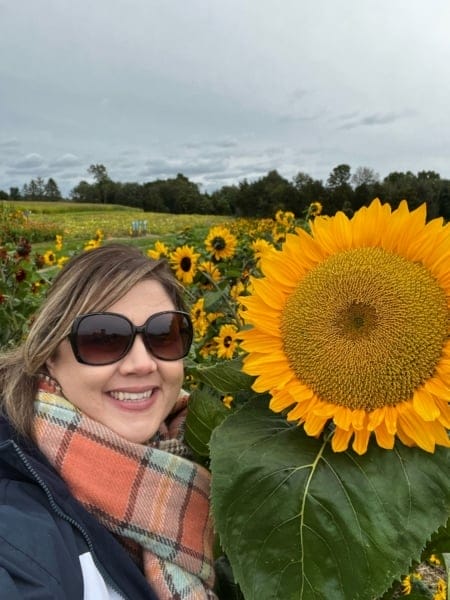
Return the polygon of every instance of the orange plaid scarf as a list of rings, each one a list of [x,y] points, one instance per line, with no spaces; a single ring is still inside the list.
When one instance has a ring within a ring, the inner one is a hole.
[[[175,417],[172,423],[164,424],[154,445],[142,445],[129,442],[101,424],[91,419],[77,409],[63,397],[58,386],[48,380],[42,380],[35,405],[34,436],[40,449],[66,482],[74,496],[108,529],[122,540],[129,551],[138,549],[141,566],[148,581],[162,600],[199,600],[216,598],[211,590],[214,580],[212,552],[213,531],[209,508],[210,475],[206,469],[179,455],[185,454],[186,446],[181,442],[184,419]],[[186,406],[186,398],[180,398],[177,407]]]

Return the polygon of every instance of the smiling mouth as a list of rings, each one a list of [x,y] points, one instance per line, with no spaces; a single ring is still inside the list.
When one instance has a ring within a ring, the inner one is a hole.
[[[150,399],[153,394],[154,389],[137,393],[117,391],[117,392],[112,391],[110,394],[115,400],[122,402],[137,402],[146,400]]]

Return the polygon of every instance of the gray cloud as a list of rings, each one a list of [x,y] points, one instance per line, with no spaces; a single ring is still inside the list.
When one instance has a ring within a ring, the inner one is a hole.
[[[80,158],[74,154],[70,153],[65,153],[49,163],[49,167],[58,170],[62,168],[77,166],[83,165],[84,161]]]
[[[414,112],[406,109],[401,112],[396,112],[374,113],[366,115],[356,115],[353,113],[346,118],[344,117],[344,122],[337,127],[340,129],[350,129],[367,126],[375,126],[391,124],[409,117],[413,115]]]
[[[45,163],[44,158],[40,154],[36,153],[31,153],[9,165],[8,170],[11,172],[18,172],[22,171],[26,172],[30,171],[34,171],[35,169],[43,167]]]
[[[5,150],[15,149],[19,147],[20,143],[18,139],[14,138],[10,138],[8,139],[0,139],[0,150]]]

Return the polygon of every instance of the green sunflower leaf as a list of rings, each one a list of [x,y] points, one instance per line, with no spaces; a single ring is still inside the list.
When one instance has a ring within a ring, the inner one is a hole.
[[[233,359],[235,360],[224,361],[212,366],[200,366],[193,364],[186,365],[186,375],[192,376],[196,381],[204,383],[223,394],[234,394],[241,390],[249,390],[254,379],[255,378],[244,373],[241,370],[242,363],[240,359]]]
[[[185,430],[185,441],[199,457],[209,457],[209,443],[211,434],[214,428],[218,426],[222,421],[230,415],[230,410],[225,407],[217,394],[211,394],[204,390],[195,390],[190,394],[189,405],[189,409],[186,421]]]
[[[211,436],[212,503],[215,522],[221,541],[246,600],[262,600],[276,598],[292,600],[372,600],[381,596],[395,580],[407,573],[412,560],[418,560],[427,541],[438,528],[446,524],[450,510],[450,488],[448,481],[450,454],[448,449],[438,448],[434,454],[399,444],[390,452],[370,443],[368,452],[360,457],[352,451],[334,454],[329,443],[307,436],[301,428],[288,424],[284,418],[271,412],[264,401],[252,400],[225,420]]]
[[[432,537],[430,542],[428,546],[429,553],[450,553],[450,520],[444,527],[440,527],[435,533]]]

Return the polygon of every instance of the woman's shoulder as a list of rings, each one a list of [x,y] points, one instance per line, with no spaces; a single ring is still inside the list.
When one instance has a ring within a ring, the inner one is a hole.
[[[50,598],[82,598],[83,578],[79,563],[79,556],[82,551],[80,547],[82,540],[77,538],[76,533],[69,524],[55,517],[46,505],[41,491],[29,482],[1,478],[0,483],[0,564],[2,576],[9,578],[7,584],[23,591],[29,586],[34,587],[41,585]],[[66,590],[71,590],[70,596],[66,595]]]

